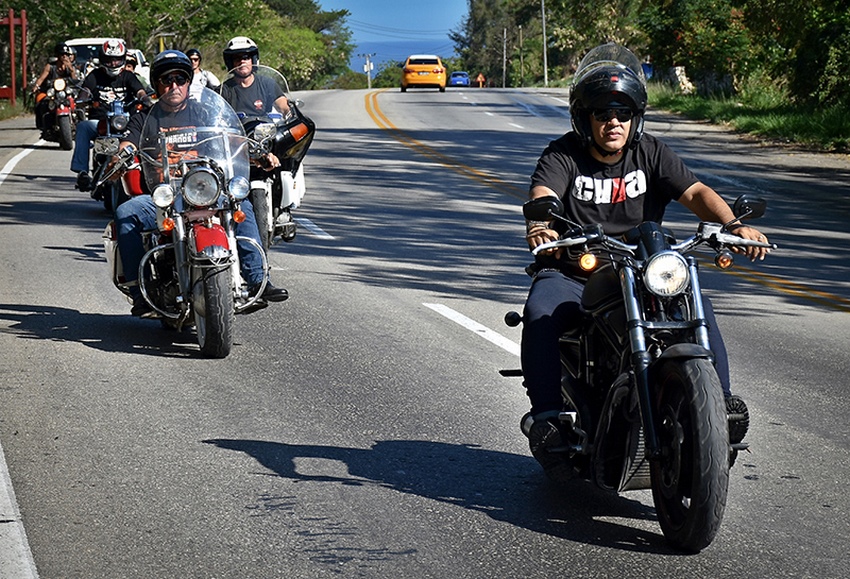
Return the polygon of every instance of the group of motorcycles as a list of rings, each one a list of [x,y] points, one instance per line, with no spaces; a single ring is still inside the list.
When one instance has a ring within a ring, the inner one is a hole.
[[[194,327],[202,355],[223,359],[232,348],[234,316],[258,308],[265,284],[251,294],[241,275],[237,241],[258,245],[253,239],[235,236],[235,225],[246,218],[239,204],[250,195],[260,232],[264,269],[269,270],[265,252],[276,240],[293,241],[297,232],[291,211],[298,207],[306,191],[302,161],[312,142],[316,127],[312,120],[300,111],[301,101],[289,100],[290,114],[286,116],[275,110],[242,120],[222,97],[207,88],[192,94],[206,111],[217,111],[215,124],[185,129],[194,146],[184,155],[176,154],[168,139],[179,138],[176,131],[160,132],[155,123],[144,123],[141,148],[119,150],[132,114],[145,110],[140,100],[126,105],[120,98],[108,104],[107,118],[98,122],[98,133],[92,145],[92,197],[100,200],[110,212],[135,195],[151,194],[158,211],[157,230],[143,232],[145,252],[138,271],[138,282],[128,282],[119,256],[115,223],[108,223],[103,238],[112,283],[129,298],[131,285],[138,283],[141,293],[166,328]],[[86,119],[87,91],[74,81],[57,79],[44,95],[51,100],[43,119],[43,139],[57,141],[64,150],[73,148],[76,122]],[[286,79],[275,69],[259,65],[256,73],[273,79],[287,96],[291,93]],[[251,171],[271,151],[281,160],[280,166],[271,171]],[[155,118],[157,103],[148,111]]]
[[[570,436],[558,450],[577,476],[613,492],[651,488],[662,533],[675,548],[695,553],[713,542],[725,510],[730,467],[746,443],[730,444],[726,409],[707,334],[697,259],[691,254],[698,249],[711,251],[719,268],[731,267],[734,249],[775,246],[734,236],[728,228],[743,219],[760,217],[766,209],[763,200],[742,195],[734,205],[735,222],[726,224],[701,223],[692,236],[679,242],[657,223],[644,223],[623,237],[607,236],[600,225],[581,226],[567,221],[560,200],[552,196],[527,202],[522,210],[531,221],[565,220],[570,229],[557,241],[542,245],[535,252],[562,248],[586,266],[589,275],[582,300],[583,317],[560,338],[564,411],[559,416]],[[197,97],[205,109],[219,111],[216,124],[160,133],[155,123],[145,123],[141,148],[119,151],[119,143],[129,120],[129,112],[116,100],[94,145],[94,184],[110,210],[147,187],[158,211],[157,230],[144,232],[145,251],[137,276],[142,295],[167,328],[195,327],[202,354],[220,359],[230,354],[235,314],[252,310],[263,289],[251,296],[240,272],[236,241],[257,242],[236,235],[234,226],[244,218],[239,202],[251,199],[261,235],[262,255],[276,239],[293,240],[297,231],[291,214],[305,194],[303,160],[315,134],[315,124],[300,111],[299,101],[290,101],[291,115],[286,117],[274,110],[258,116],[240,118],[217,93],[204,89]],[[74,88],[57,80],[48,95],[53,121],[43,124],[65,149],[71,148],[74,118],[80,118]],[[110,223],[102,235],[113,284],[129,298],[130,292],[118,252],[115,224]],[[277,170],[252,174],[251,166],[271,151],[283,162]],[[271,77],[289,94],[285,78],[275,69],[259,66],[256,74]],[[188,152],[178,154],[168,144],[183,137],[195,144]],[[510,311],[505,322],[513,327],[522,322],[522,315]],[[587,385],[580,393],[573,383]],[[521,375],[513,369],[503,375]],[[117,154],[120,163],[109,164]]]

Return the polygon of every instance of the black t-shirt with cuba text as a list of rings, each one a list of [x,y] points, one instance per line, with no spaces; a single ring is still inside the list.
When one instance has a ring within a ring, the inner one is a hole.
[[[601,163],[592,157],[575,132],[570,132],[549,144],[539,159],[531,180],[531,186],[544,185],[556,192],[564,203],[567,218],[582,225],[601,224],[606,234],[619,235],[644,221],[662,222],[666,207],[670,202],[679,198],[685,190],[699,180],[684,164],[677,154],[662,142],[645,133],[635,148],[624,151],[621,160],[614,164]]]

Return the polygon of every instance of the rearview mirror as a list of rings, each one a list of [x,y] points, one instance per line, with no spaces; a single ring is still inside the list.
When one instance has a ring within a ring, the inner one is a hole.
[[[743,219],[753,219],[762,217],[765,213],[767,204],[763,198],[758,197],[747,194],[744,194],[737,198],[733,206],[733,212],[736,217]]]
[[[523,214],[526,219],[530,221],[548,221],[552,220],[554,216],[562,216],[564,212],[564,206],[562,202],[558,197],[552,196],[545,196],[527,201],[523,205]]]

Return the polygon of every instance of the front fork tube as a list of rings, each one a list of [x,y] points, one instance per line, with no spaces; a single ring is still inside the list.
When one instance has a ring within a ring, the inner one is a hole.
[[[636,284],[633,270],[627,266],[620,269],[621,286],[625,304],[631,354],[631,362],[635,375],[637,392],[639,396],[646,451],[648,458],[652,459],[660,456],[660,448],[655,426],[649,381],[649,369],[651,358],[647,350],[642,312],[635,290]]]
[[[698,273],[698,264],[696,259],[692,256],[688,256],[688,261],[692,295],[693,318],[697,320],[701,320],[703,323],[695,329],[695,337],[698,344],[702,346],[707,350],[711,350],[708,335],[707,325],[705,323],[705,313]]]

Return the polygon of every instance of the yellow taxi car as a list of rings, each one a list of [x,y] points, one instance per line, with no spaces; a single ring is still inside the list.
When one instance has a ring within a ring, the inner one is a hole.
[[[401,91],[404,92],[410,87],[425,87],[438,88],[441,92],[445,92],[446,86],[446,69],[438,56],[434,55],[419,54],[415,54],[408,57],[403,66],[401,85]]]

